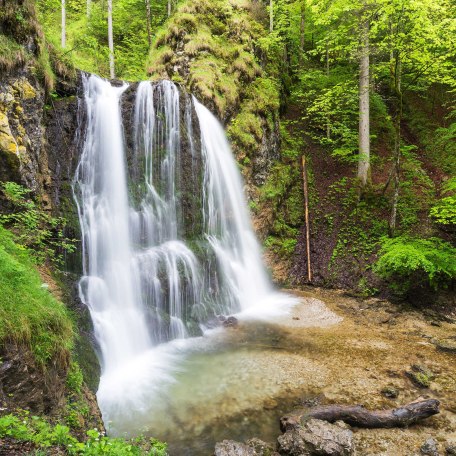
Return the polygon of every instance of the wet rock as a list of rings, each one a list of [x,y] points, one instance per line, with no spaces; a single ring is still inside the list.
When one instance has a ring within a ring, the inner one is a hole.
[[[399,395],[399,391],[395,388],[391,386],[387,386],[381,390],[381,394],[385,397],[387,398],[394,399],[398,397]]]
[[[424,366],[418,365],[414,365],[411,367],[411,371],[407,371],[406,374],[415,385],[421,388],[428,388],[434,376],[432,372]]]
[[[223,440],[222,442],[216,443],[215,448],[215,456],[256,456],[261,455],[261,453],[257,453],[254,448],[242,443],[231,440]]]
[[[346,429],[336,424],[331,424],[322,420],[311,419],[302,425],[286,432],[278,438],[279,450],[280,454],[291,456],[332,455],[330,456],[348,456],[354,454],[353,434],[351,430]]]
[[[236,327],[238,324],[238,320],[237,318],[233,316],[230,316],[223,321],[223,326],[226,327]]]
[[[433,342],[437,349],[441,351],[456,354],[456,340],[454,339],[444,339],[440,340],[434,340]]]
[[[257,438],[253,438],[246,441],[246,444],[250,447],[254,449],[256,455],[263,456],[279,456],[279,453],[276,452],[274,447],[273,446],[273,445],[267,443]]]
[[[439,456],[438,447],[436,440],[432,438],[428,438],[421,447],[420,451],[422,455],[431,456]]]

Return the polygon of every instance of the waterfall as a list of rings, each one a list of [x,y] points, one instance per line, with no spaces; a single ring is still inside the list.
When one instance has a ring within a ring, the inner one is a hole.
[[[144,413],[151,409],[151,393],[158,383],[174,381],[169,369],[176,359],[168,347],[182,347],[185,340],[200,335],[206,321],[219,314],[260,318],[281,313],[292,301],[273,290],[262,263],[260,248],[253,232],[242,188],[242,181],[222,127],[214,116],[194,98],[182,93],[170,80],[157,83],[143,82],[133,88],[128,86],[114,87],[107,81],[91,74],[83,79],[86,118],[82,152],[75,176],[74,189],[82,231],[83,275],[79,284],[80,298],[90,309],[102,368],[98,399],[107,426],[113,431],[120,415]],[[126,114],[133,127],[127,130],[122,116],[123,98],[135,89],[134,107]]]

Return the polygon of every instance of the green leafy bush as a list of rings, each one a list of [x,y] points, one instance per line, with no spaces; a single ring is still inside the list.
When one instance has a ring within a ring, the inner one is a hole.
[[[42,210],[29,196],[30,191],[20,185],[13,182],[7,182],[0,185],[6,198],[14,208],[14,213],[0,215],[0,223],[12,231],[15,235],[15,241],[19,244],[29,249],[32,256],[40,263],[50,260],[56,266],[62,266],[63,262],[63,252],[72,253],[75,249],[75,240],[67,238],[64,234],[64,229],[67,223],[66,219],[59,217],[54,217],[49,213]]]
[[[445,183],[443,187],[443,195],[451,194],[448,196],[446,196],[439,200],[436,205],[433,206],[430,211],[430,216],[438,223],[445,225],[456,225],[456,178],[452,178]]]
[[[446,242],[438,238],[421,239],[403,236],[395,238],[382,238],[378,261],[374,266],[374,271],[385,279],[390,280],[393,290],[402,296],[413,287],[420,286],[429,286],[435,290],[445,287],[456,278],[456,249]]]
[[[154,439],[137,438],[129,441],[117,438],[108,438],[95,429],[87,431],[87,438],[83,443],[71,435],[69,427],[59,424],[54,426],[37,416],[29,416],[26,411],[20,417],[10,414],[0,417],[0,438],[7,437],[21,441],[32,442],[41,449],[47,449],[54,446],[63,447],[69,455],[97,456],[102,455],[131,456],[167,456],[167,445]]]

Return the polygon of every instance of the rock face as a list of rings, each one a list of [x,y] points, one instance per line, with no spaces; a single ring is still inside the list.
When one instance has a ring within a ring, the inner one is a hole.
[[[311,419],[304,424],[288,431],[278,438],[279,451],[281,455],[296,456],[328,455],[335,456],[348,456],[354,454],[353,433],[343,425],[337,424],[331,424],[321,420]]]
[[[19,347],[12,345],[4,345],[0,353],[2,360],[0,367],[0,399],[2,407],[10,409],[21,408],[32,410],[35,414],[52,414],[62,408],[65,402],[65,389],[66,369],[68,361],[47,367],[46,372],[37,365],[31,352],[26,351],[23,347]]]

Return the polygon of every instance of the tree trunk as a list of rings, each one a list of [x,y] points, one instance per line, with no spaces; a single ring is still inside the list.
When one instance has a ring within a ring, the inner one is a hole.
[[[273,7],[273,0],[271,0],[269,1],[270,23],[270,32],[272,32],[274,27]]]
[[[305,21],[306,5],[305,0],[302,0],[301,10],[300,23],[300,45],[299,60],[299,64],[302,65],[304,56],[305,36]]]
[[[148,39],[148,43],[150,49],[152,43],[151,26],[151,15],[150,0],[145,0],[146,12],[147,31]]]
[[[393,181],[394,185],[394,189],[388,228],[388,233],[390,237],[394,236],[396,228],[397,214],[397,209],[399,197],[400,185],[400,174],[401,152],[401,126],[403,106],[403,98],[401,84],[401,80],[402,64],[399,55],[396,55],[394,70],[394,90],[396,94],[398,103],[395,121],[394,161]]]
[[[172,9],[172,5],[171,0],[168,0],[167,7],[167,11],[168,17],[171,16]]]
[[[86,8],[86,12],[88,18],[90,16],[91,6],[91,0],[87,0],[86,5],[87,5]]]
[[[316,407],[309,410],[304,410],[295,414],[285,416],[280,419],[280,425],[282,432],[293,429],[300,425],[303,420],[312,418],[330,422],[334,422],[340,420],[352,426],[363,428],[383,428],[406,427],[428,417],[439,413],[439,408],[440,402],[435,399],[428,399],[411,403],[394,409],[369,411],[362,406],[337,405],[321,406]]]
[[[329,44],[327,40],[326,43],[326,75],[329,79],[330,70],[329,57]],[[331,134],[331,130],[330,119],[329,114],[327,118],[326,132],[326,136],[328,140],[330,140]]]
[[[306,235],[306,240],[307,262],[307,267],[308,281],[311,282],[312,280],[311,266],[310,245],[310,226],[308,205],[308,188],[307,173],[306,160],[305,155],[302,155],[302,165],[303,185],[304,199],[305,213]]]
[[[113,79],[115,78],[115,72],[114,55],[113,32],[112,9],[112,0],[108,0],[108,33],[109,55],[110,78]]]
[[[61,0],[61,47],[64,48],[66,47],[66,9],[65,0]]]
[[[365,188],[370,179],[370,113],[369,98],[370,92],[369,87],[370,83],[369,58],[369,21],[363,20],[361,26],[361,40],[359,74],[359,148],[358,171],[358,177],[362,189]]]

